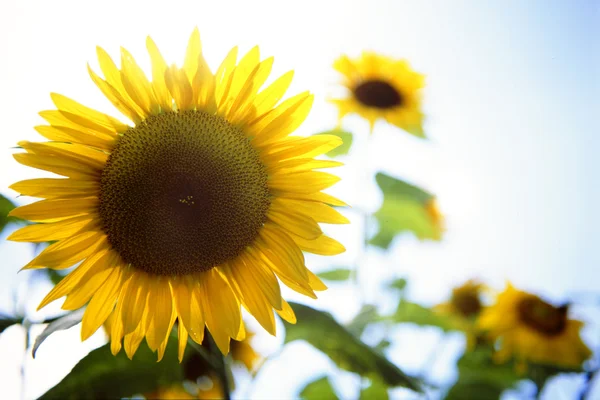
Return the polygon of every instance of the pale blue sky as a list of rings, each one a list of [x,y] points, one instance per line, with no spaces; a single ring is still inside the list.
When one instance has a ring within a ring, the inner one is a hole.
[[[357,134],[356,144],[340,174],[345,178],[334,191],[350,203],[374,210],[381,200],[371,176],[380,169],[421,185],[436,194],[449,223],[444,243],[421,243],[410,237],[400,238],[387,254],[377,251],[368,252],[363,273],[365,299],[387,307],[376,286],[386,277],[409,276],[413,298],[426,303],[441,301],[451,286],[475,275],[500,288],[506,278],[524,288],[561,300],[574,293],[600,291],[598,240],[600,189],[598,182],[600,142],[600,6],[598,1],[452,1],[420,1],[182,2],[12,2],[4,5],[0,21],[0,103],[3,126],[0,138],[0,193],[15,196],[6,186],[17,180],[39,175],[13,162],[10,148],[20,139],[40,140],[31,127],[42,122],[36,112],[52,107],[48,93],[56,91],[116,115],[88,78],[85,63],[95,66],[95,47],[98,43],[115,56],[122,44],[147,66],[144,39],[150,33],[168,59],[179,63],[192,27],[199,26],[209,64],[215,68],[232,45],[239,44],[244,51],[259,43],[264,57],[275,55],[275,74],[294,68],[297,72],[290,94],[309,89],[317,95],[313,111],[300,131],[306,134],[331,128],[336,122],[335,110],[324,98],[337,92],[337,75],[329,66],[341,52],[356,57],[364,48],[409,59],[415,69],[426,74],[425,107],[429,141],[421,141],[381,122],[369,139],[367,124],[356,117],[345,120],[344,126]],[[298,344],[270,364],[253,387],[255,396],[293,395],[302,378],[330,369],[325,359]],[[103,340],[99,337],[64,354],[64,365],[52,366],[54,350],[42,349],[37,360],[27,362],[33,384],[27,390],[27,397],[35,397],[69,370],[69,364]],[[9,309],[14,287],[28,278],[27,273],[15,274],[31,255],[31,248],[24,244],[1,243],[0,250],[3,261],[0,288],[0,311]],[[350,251],[336,259],[308,258],[317,269],[350,262],[357,253],[361,225],[349,210],[346,214],[356,222],[349,229],[333,227],[327,231],[341,238]],[[335,287],[311,305],[329,310],[345,321],[359,308],[354,291]],[[12,371],[21,358],[13,349],[14,358],[0,362],[0,369],[15,377],[11,393],[18,393],[18,372]],[[421,353],[399,348],[392,357],[415,369]],[[1,353],[14,348],[20,333],[13,329],[0,338]],[[307,368],[281,373],[283,366],[300,356]],[[264,350],[274,349],[281,338],[261,340]],[[33,309],[48,286],[30,295]],[[56,344],[78,338],[78,332],[65,333]],[[574,384],[562,383],[568,394]],[[273,383],[268,371],[279,374]],[[452,377],[446,369],[438,374]],[[422,332],[425,343],[431,335]],[[369,159],[365,159],[367,139]]]

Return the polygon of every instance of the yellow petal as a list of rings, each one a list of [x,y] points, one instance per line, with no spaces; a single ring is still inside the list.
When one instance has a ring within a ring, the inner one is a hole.
[[[128,283],[127,287],[124,288],[124,304],[121,316],[123,324],[124,333],[127,335],[133,332],[138,328],[144,314],[144,311],[147,307],[147,301],[149,292],[150,278],[143,272],[136,271]]]
[[[299,213],[310,216],[315,221],[320,223],[339,224],[346,224],[350,222],[349,220],[332,207],[322,203],[298,200],[281,198],[277,198],[277,203],[284,209],[291,209],[296,211]]]
[[[178,358],[180,363],[182,362],[188,338],[188,334],[183,324],[179,323],[178,326]]]
[[[121,91],[109,83],[98,76],[91,68],[88,63],[88,72],[92,80],[110,102],[124,115],[137,124],[144,118],[145,114],[129,97],[124,89]],[[122,85],[119,76],[119,85]],[[121,73],[117,70],[119,74]]]
[[[96,291],[86,308],[82,322],[81,335],[81,341],[85,340],[91,336],[106,320],[113,310],[119,294],[123,279],[127,277],[124,268],[114,268],[112,272],[100,288]]]
[[[312,288],[317,291],[323,291],[327,289],[327,287],[314,273],[309,270],[308,273],[309,277],[309,281]]]
[[[93,295],[103,284],[115,268],[123,268],[115,263],[114,253],[110,252],[106,252],[79,280],[68,294],[66,299],[61,308],[65,310],[75,310],[84,306],[90,299]]]
[[[52,223],[44,223],[29,225],[22,228],[12,233],[7,239],[8,240],[20,242],[40,242],[53,241],[65,239],[75,234],[92,221],[92,217],[86,215],[84,216],[76,217]]]
[[[271,57],[257,65],[247,78],[245,83],[240,90],[231,106],[230,111],[228,114],[228,119],[231,123],[236,124],[238,123],[243,124],[253,117],[248,115],[254,108],[253,101],[257,92],[267,79],[270,73],[274,59]]]
[[[215,77],[215,96],[217,107],[221,112],[224,108],[230,88],[236,61],[238,48],[236,47],[232,48],[217,70]]]
[[[126,91],[132,99],[146,115],[155,114],[158,112],[157,104],[149,82],[144,73],[135,61],[132,55],[125,49],[121,47],[121,80]]]
[[[40,125],[33,128],[44,137],[52,141],[83,144],[87,146],[98,147],[96,148],[111,152],[116,142],[116,137],[89,131],[85,131],[63,126],[56,126]]]
[[[199,296],[202,300],[202,306],[205,315],[207,327],[220,350],[224,355],[229,352],[230,337],[236,336],[240,329],[241,317],[239,304],[225,279],[214,269],[203,274],[198,290],[201,291]]]
[[[183,324],[186,329],[186,337],[188,332],[192,338],[196,343],[201,344],[204,338],[204,329],[205,325],[204,314],[202,307],[201,300],[198,296],[197,284],[192,284],[185,277],[172,282],[176,309],[179,316],[180,325]]]
[[[60,143],[52,142],[39,143],[24,141],[20,141],[18,144],[29,153],[33,153],[41,158],[45,156],[56,157],[58,158],[72,160],[90,168],[101,171],[104,167],[108,158],[106,153],[77,144]]]
[[[63,197],[86,197],[97,196],[99,189],[99,182],[67,179],[39,178],[20,181],[11,185],[10,188],[15,191],[20,193],[21,195],[44,198]]]
[[[129,359],[132,359],[140,344],[146,334],[148,315],[148,308],[145,306],[143,314],[139,323],[137,327],[134,331],[130,333],[125,335],[124,344],[125,350],[127,355]]]
[[[12,154],[16,161],[24,165],[43,170],[54,173],[58,175],[64,176],[76,179],[97,181],[101,172],[98,169],[92,168],[77,161],[58,157],[42,156],[37,154],[23,153]]]
[[[289,323],[294,324],[297,322],[295,314],[293,310],[289,304],[284,300],[283,299],[282,307],[283,305],[282,310],[277,310],[277,312],[283,319]]]
[[[296,199],[317,202],[321,202],[333,206],[347,207],[348,205],[344,202],[328,194],[320,192],[312,193],[281,192],[277,192],[273,194],[278,197]]]
[[[317,171],[308,171],[304,172],[273,174],[268,182],[270,188],[278,191],[287,192],[306,193],[306,194],[320,191],[329,187],[340,181],[339,177],[328,173]]]
[[[155,351],[170,333],[168,331],[171,320],[173,308],[171,292],[168,281],[164,278],[154,278],[150,285],[150,289],[148,297],[148,302],[149,314],[151,321],[146,335],[146,339],[150,348]]]
[[[256,146],[262,146],[266,143],[272,142],[290,135],[306,119],[314,101],[314,95],[302,94],[293,98],[289,99],[290,103],[284,102],[273,111],[277,116],[257,133],[256,140]]]
[[[95,215],[98,206],[98,202],[97,198],[77,198],[75,199],[55,199],[43,200],[16,208],[11,211],[9,215],[36,222],[53,222],[68,218],[87,214],[91,214]]]
[[[263,328],[273,335],[276,333],[276,329],[272,306],[262,292],[256,285],[254,280],[249,281],[247,280],[250,275],[249,268],[247,264],[238,259],[235,263],[231,265],[228,271],[228,277],[232,282],[232,286],[237,296],[241,299],[244,306],[253,317],[260,323]]]
[[[344,246],[335,240],[327,236],[323,235],[318,238],[314,240],[307,240],[295,235],[290,235],[294,241],[302,250],[310,253],[329,256],[333,255],[337,255],[342,253],[346,250]]]
[[[51,302],[65,296],[78,285],[82,278],[86,277],[89,271],[93,271],[88,276],[93,276],[106,267],[106,263],[99,263],[106,255],[109,250],[107,249],[102,249],[89,257],[64,278],[47,294],[38,307],[37,310],[39,310]]]
[[[298,212],[292,208],[287,208],[285,203],[276,197],[271,203],[267,216],[268,219],[288,231],[309,240],[315,239],[322,235],[322,231],[319,226],[311,216]]]
[[[156,99],[158,103],[164,111],[172,111],[172,98],[166,85],[165,78],[165,73],[167,69],[167,65],[158,48],[154,42],[150,37],[147,37],[146,46],[151,59],[152,69],[152,86]]]
[[[260,118],[269,111],[281,100],[291,83],[295,71],[289,71],[277,79],[265,89],[258,94],[254,103],[256,117]]]
[[[55,93],[51,93],[51,97],[54,103],[59,110],[80,116],[90,121],[99,126],[102,126],[114,136],[116,136],[116,132],[125,132],[129,127],[116,119],[107,115],[85,106],[65,96]]]
[[[265,148],[263,158],[268,162],[273,162],[286,159],[299,157],[306,158],[314,157],[328,152],[333,149],[341,145],[343,142],[341,138],[337,136],[321,134],[308,137],[289,137]]]
[[[192,87],[186,75],[184,70],[180,69],[175,65],[172,65],[165,73],[165,82],[179,110],[186,110],[192,108],[193,94]]]

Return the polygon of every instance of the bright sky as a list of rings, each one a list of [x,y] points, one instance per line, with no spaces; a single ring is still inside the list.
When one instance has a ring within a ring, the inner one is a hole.
[[[370,251],[363,271],[365,299],[385,306],[375,286],[386,277],[409,277],[412,298],[429,304],[444,299],[451,286],[475,275],[500,288],[507,278],[519,286],[560,300],[574,294],[600,290],[598,238],[600,191],[595,172],[599,170],[600,132],[600,5],[595,0],[571,2],[557,1],[365,1],[244,2],[110,2],[6,2],[0,15],[0,104],[3,131],[0,137],[0,193],[14,197],[7,185],[39,174],[20,166],[10,157],[17,140],[40,140],[32,127],[43,122],[36,112],[53,107],[48,94],[55,91],[116,115],[86,74],[86,61],[96,68],[95,45],[100,45],[116,57],[122,44],[146,67],[145,36],[151,34],[168,61],[181,63],[189,33],[198,25],[208,63],[215,69],[232,46],[238,44],[244,52],[259,43],[263,57],[275,56],[274,77],[290,69],[297,71],[290,94],[309,89],[317,95],[313,111],[299,132],[306,134],[330,129],[336,124],[336,111],[324,98],[337,92],[338,77],[330,65],[340,53],[356,56],[365,48],[408,59],[416,70],[428,75],[425,93],[426,130],[431,140],[423,142],[381,122],[369,139],[367,123],[351,117],[343,125],[358,136],[335,193],[352,204],[375,210],[381,200],[371,176],[380,169],[418,184],[437,194],[449,228],[444,243],[421,243],[408,236],[397,241],[388,254]],[[325,359],[299,343],[268,365],[249,394],[259,397],[292,396],[305,379],[330,369]],[[56,335],[55,346],[69,346],[54,350],[49,340],[35,361],[28,360],[27,398],[36,397],[67,373],[73,363],[90,349],[103,343],[101,335],[79,347],[77,329]],[[11,311],[14,289],[29,278],[28,273],[15,274],[31,255],[31,246],[3,242],[0,246],[3,261],[0,285],[0,311]],[[19,328],[10,329],[0,338],[0,354],[12,354],[0,360],[0,369],[14,398],[19,395],[18,369],[23,354],[14,350],[23,336]],[[329,229],[350,251],[334,260],[308,258],[316,268],[348,264],[357,254],[361,224],[349,211],[353,227]],[[347,321],[359,307],[354,291],[336,288],[311,305],[328,310]],[[412,357],[402,347],[391,358],[418,367],[420,352]],[[30,294],[32,311],[49,286]],[[274,348],[281,338],[260,341],[265,350]],[[565,382],[560,389],[569,394],[575,384]],[[283,365],[305,365],[285,373]],[[59,354],[63,363],[53,364]],[[424,333],[423,340],[435,339]]]

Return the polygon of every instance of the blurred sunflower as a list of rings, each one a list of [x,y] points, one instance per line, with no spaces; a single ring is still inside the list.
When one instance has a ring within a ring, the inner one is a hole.
[[[481,297],[484,286],[483,284],[475,280],[469,280],[462,285],[452,289],[452,294],[449,301],[438,305],[435,309],[439,312],[444,314],[456,316],[467,319],[471,319],[477,316],[483,308]]]
[[[483,284],[475,280],[467,280],[463,285],[453,288],[449,301],[440,304],[434,307],[434,311],[442,315],[447,317],[451,325],[456,329],[464,332],[467,340],[467,348],[473,349],[477,340],[477,332],[475,324],[475,320],[483,308],[482,297],[482,293],[485,288]]]
[[[330,206],[344,203],[322,192],[340,179],[317,169],[340,166],[339,162],[313,159],[341,144],[339,137],[323,135],[308,137],[289,136],[306,118],[314,97],[306,92],[280,102],[293,77],[290,71],[260,91],[270,73],[273,57],[260,62],[258,47],[252,49],[237,63],[237,47],[231,50],[213,76],[202,55],[200,38],[197,28],[190,37],[183,68],[167,65],[152,39],[146,39],[152,66],[152,81],[148,80],[129,52],[121,49],[121,70],[101,47],[97,52],[104,79],[88,68],[92,80],[117,109],[133,122],[132,126],[57,94],[51,94],[57,109],[39,113],[50,125],[35,127],[50,142],[19,142],[26,152],[13,155],[19,163],[65,177],[24,180],[11,186],[17,193],[44,199],[12,210],[11,215],[37,222],[12,234],[10,240],[36,242],[55,241],[24,267],[63,269],[81,263],[46,296],[39,307],[67,295],[62,309],[75,310],[87,304],[81,331],[82,341],[92,335],[112,313],[111,348],[115,355],[123,347],[131,358],[144,338],[161,360],[171,328],[178,319],[179,355],[181,360],[188,337],[201,344],[206,326],[225,355],[229,350],[230,338],[243,340],[245,331],[240,308],[242,304],[269,333],[275,334],[274,308],[286,321],[296,321],[292,309],[281,297],[278,279],[298,292],[316,298],[314,291],[327,288],[305,265],[302,250],[323,255],[343,253],[344,247],[323,233],[318,223],[348,223],[347,219]]]
[[[357,113],[369,122],[372,130],[377,119],[381,118],[398,127],[418,137],[425,137],[422,125],[423,117],[421,110],[421,89],[426,85],[424,76],[412,70],[407,60],[398,60],[371,52],[364,52],[360,58],[353,60],[344,55],[337,59],[334,63],[334,68],[344,76],[343,84],[349,91],[348,97],[341,99],[330,100],[339,107],[339,119],[350,113]]]
[[[499,294],[496,303],[492,306],[483,310],[479,320],[479,327],[486,331],[490,338],[497,341],[498,349],[494,358],[499,362],[504,362],[513,357],[522,365],[528,361],[541,364],[548,364],[565,367],[575,368],[580,367],[583,362],[590,357],[591,351],[582,341],[579,333],[583,323],[577,320],[568,319],[568,305],[556,307],[535,295],[515,289],[509,282],[505,291]]]
[[[445,224],[445,220],[444,216],[439,209],[439,206],[435,197],[433,197],[425,203],[424,208],[426,214],[430,221],[433,230],[432,235],[432,239],[440,241],[446,229]]]

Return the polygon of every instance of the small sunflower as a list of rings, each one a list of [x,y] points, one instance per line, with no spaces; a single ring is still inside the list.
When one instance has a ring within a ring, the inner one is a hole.
[[[453,289],[449,301],[440,304],[434,307],[434,311],[448,318],[454,329],[465,332],[467,343],[467,349],[473,349],[477,342],[478,337],[475,324],[475,320],[483,308],[482,297],[482,292],[485,286],[476,280],[469,280],[462,285]]]
[[[343,84],[349,91],[348,97],[341,99],[330,100],[339,107],[339,119],[350,113],[357,113],[369,122],[372,130],[377,119],[381,118],[398,127],[418,137],[425,137],[422,125],[423,121],[423,115],[421,111],[421,90],[425,85],[424,76],[414,71],[406,60],[398,60],[371,52],[364,52],[360,58],[353,60],[344,55],[337,59],[334,64],[334,68],[344,76]]]
[[[449,301],[436,306],[437,311],[444,314],[456,316],[467,319],[471,319],[477,316],[483,308],[481,296],[484,285],[475,280],[469,280],[462,285],[453,289],[452,294]]]
[[[575,368],[581,367],[582,363],[591,356],[591,351],[583,342],[580,337],[580,331],[584,322],[568,318],[568,305],[557,307],[532,294],[515,289],[512,285],[508,284],[506,290],[498,295],[496,304],[484,310],[479,318],[479,325],[493,340],[497,340],[498,350],[495,355],[497,362],[504,362],[513,357],[520,363],[529,362]]]
[[[253,48],[237,63],[237,47],[231,50],[214,75],[207,66],[202,53],[198,29],[191,34],[183,67],[168,66],[150,37],[146,42],[152,66],[152,80],[147,78],[129,52],[122,48],[120,70],[103,48],[97,50],[102,77],[88,67],[92,80],[119,111],[133,123],[129,125],[59,94],[51,94],[57,109],[39,113],[49,124],[35,128],[49,143],[19,142],[26,152],[13,155],[19,163],[63,176],[20,181],[11,186],[17,193],[44,199],[12,210],[11,215],[37,222],[12,234],[10,240],[34,242],[55,241],[24,267],[63,269],[79,264],[41,301],[40,308],[66,295],[63,309],[74,310],[87,305],[81,329],[82,341],[89,337],[112,315],[110,338],[114,355],[123,347],[131,358],[144,338],[161,360],[172,328],[178,320],[179,355],[182,359],[188,336],[201,344],[206,326],[225,355],[229,350],[230,339],[243,340],[245,333],[240,306],[246,308],[269,333],[275,334],[274,309],[284,320],[296,321],[291,307],[281,298],[279,281],[300,293],[315,298],[315,291],[327,288],[306,266],[302,251],[331,256],[345,251],[343,245],[324,235],[318,223],[348,223],[333,207],[345,204],[322,192],[340,179],[317,169],[340,166],[339,162],[314,159],[341,144],[339,137],[322,135],[310,137],[289,136],[305,120],[314,98],[307,91],[280,102],[292,79],[291,70],[261,90],[271,71],[273,57],[260,61],[258,47]]]

